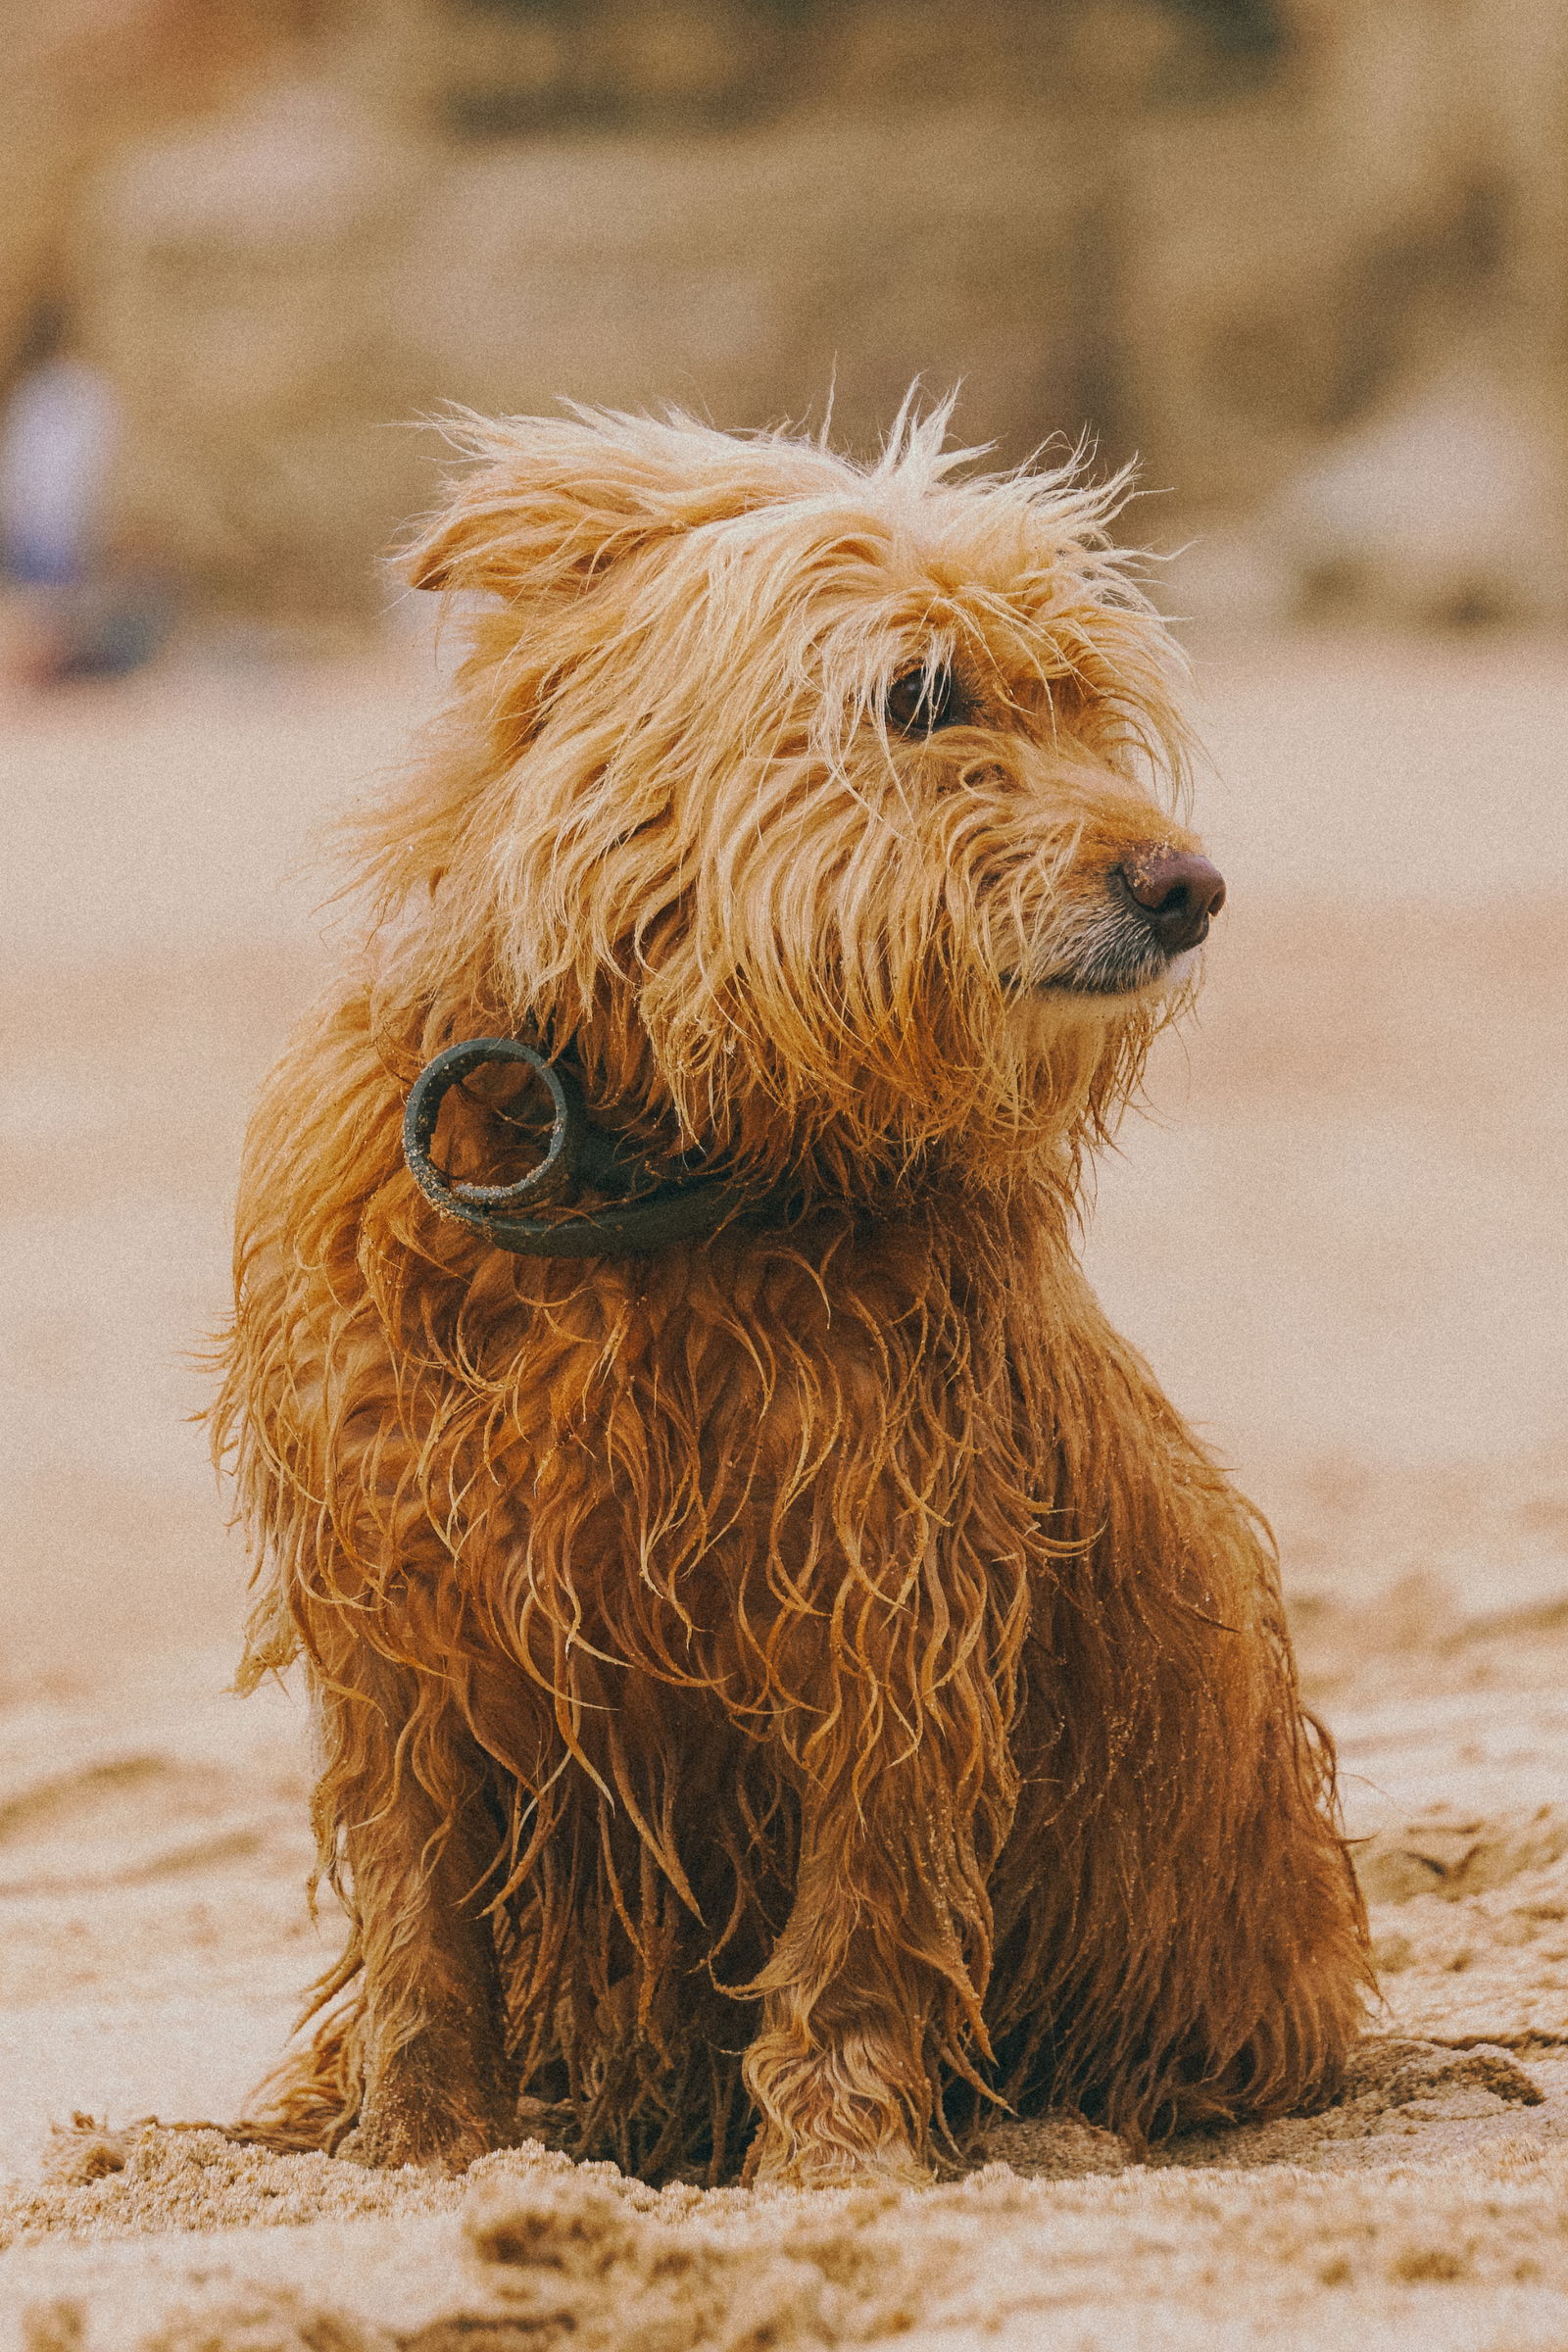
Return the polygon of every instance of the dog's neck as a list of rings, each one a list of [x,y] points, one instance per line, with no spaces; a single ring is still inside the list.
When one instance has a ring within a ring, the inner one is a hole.
[[[1057,1152],[1031,1151],[983,1172],[936,1157],[914,1167],[890,1155],[862,1160],[850,1187],[805,1159],[784,1170],[752,1172],[726,1164],[722,1151],[660,1141],[643,1119],[641,1141],[589,1117],[583,1064],[570,1043],[552,1054],[515,1038],[489,1036],[449,1047],[424,1067],[408,1096],[403,1128],[404,1156],[417,1186],[433,1206],[505,1251],[533,1257],[633,1257],[706,1238],[726,1226],[794,1226],[815,1209],[829,1206],[886,1217],[918,1216],[923,1203],[960,1192],[975,1210],[981,1194],[1004,1220],[1024,1194],[1065,1230],[1078,1195],[1081,1147],[1065,1136]],[[522,1177],[505,1185],[459,1182],[436,1164],[431,1152],[440,1105],[450,1091],[483,1066],[508,1063],[520,1066],[544,1085],[553,1115],[540,1161]]]
[[[782,1200],[753,1200],[724,1177],[679,1163],[662,1173],[643,1152],[588,1119],[578,1073],[568,1055],[551,1060],[516,1039],[479,1038],[449,1048],[424,1068],[408,1097],[403,1132],[405,1158],[420,1190],[436,1208],[481,1234],[493,1246],[517,1254],[569,1257],[645,1254],[674,1243],[704,1238],[723,1224],[784,1206]],[[441,1103],[451,1089],[482,1066],[500,1062],[523,1063],[544,1081],[552,1100],[553,1121],[549,1145],[540,1165],[511,1185],[483,1186],[452,1181],[433,1161],[429,1152]],[[583,1205],[576,1196],[586,1193],[603,1197],[594,1205]]]

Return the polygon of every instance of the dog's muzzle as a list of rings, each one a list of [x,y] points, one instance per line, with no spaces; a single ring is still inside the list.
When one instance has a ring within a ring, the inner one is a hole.
[[[402,1130],[407,1164],[422,1194],[441,1213],[466,1225],[496,1247],[518,1254],[576,1257],[636,1254],[707,1236],[753,1204],[723,1178],[696,1173],[659,1176],[642,1156],[589,1121],[575,1074],[514,1039],[480,1038],[453,1046],[432,1058],[409,1094]],[[549,1145],[540,1163],[513,1185],[489,1186],[453,1182],[429,1156],[440,1106],[449,1091],[485,1064],[522,1063],[540,1079],[552,1099],[553,1122]],[[593,1207],[575,1207],[568,1198],[579,1189],[612,1197]]]
[[[1196,853],[1163,849],[1129,858],[1106,875],[1104,909],[1087,924],[1068,964],[1051,975],[1047,987],[1079,995],[1112,997],[1133,994],[1160,983],[1171,984],[1182,979],[1226,899],[1225,881],[1211,861]]]

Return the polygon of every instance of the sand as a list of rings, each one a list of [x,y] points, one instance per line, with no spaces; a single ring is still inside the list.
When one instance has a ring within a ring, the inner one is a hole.
[[[1548,643],[1360,644],[1322,639],[1214,647],[1204,662],[1213,773],[1198,805],[1233,888],[1200,1025],[1161,1055],[1153,1105],[1103,1171],[1089,1254],[1105,1298],[1276,1520],[1309,1691],[1338,1734],[1387,2003],[1343,2105],[1322,2116],[1177,2143],[1147,2164],[1075,2122],[1001,2129],[970,2180],[915,2194],[656,2191],[533,2148],[488,2159],[464,2180],[269,2155],[170,2124],[227,2118],[275,2053],[335,1931],[306,1911],[308,1729],[290,1692],[225,1696],[245,1569],[189,1416],[202,1399],[201,1337],[221,1312],[233,1167],[248,1095],[330,952],[300,858],[308,829],[398,751],[435,683],[422,658],[186,656],[140,679],[0,711],[11,889],[5,1030],[5,1617],[0,1668],[0,2347],[38,2352],[488,2352],[571,2343],[640,2352],[846,2343],[960,2346],[1568,2347],[1568,1281],[1558,1177],[1568,1117],[1568,808],[1560,784],[1568,650]]]

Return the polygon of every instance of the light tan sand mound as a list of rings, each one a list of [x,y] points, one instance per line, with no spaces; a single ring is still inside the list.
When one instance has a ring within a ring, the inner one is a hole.
[[[224,2231],[221,2188],[194,2235],[25,2248],[8,2265],[25,2352],[521,2352],[569,2344],[589,2352],[732,2352],[898,2341],[910,2351],[971,2342],[1115,2347],[1298,2343],[1304,2307],[1316,2307],[1326,2341],[1454,2348],[1560,2346],[1568,2324],[1568,2145],[1524,2132],[1494,2147],[1411,2168],[1391,2151],[1374,2178],[1322,2178],[1291,2170],[1134,2175],[1045,2184],[994,2165],[950,2189],[755,2194],[677,2187],[656,2192],[613,2172],[528,2148],[480,2161],[464,2183],[430,2183],[408,2174],[321,2197],[320,2217],[293,2230]],[[154,2156],[165,2180],[229,2168],[217,2135],[195,2134]],[[303,2160],[251,2157],[245,2167],[255,2197],[297,2197]]]

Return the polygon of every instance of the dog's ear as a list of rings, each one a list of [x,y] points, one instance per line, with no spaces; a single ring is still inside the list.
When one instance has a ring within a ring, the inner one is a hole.
[[[564,418],[465,419],[455,436],[479,463],[460,482],[452,503],[406,554],[407,575],[416,588],[484,590],[514,598],[581,587],[611,564],[652,541],[809,493],[820,485],[802,476],[833,466],[825,454],[763,436],[747,442],[681,417],[664,420],[581,411]]]

